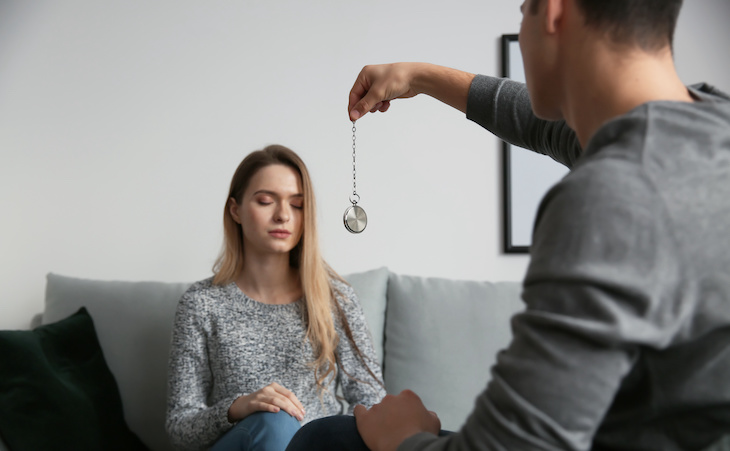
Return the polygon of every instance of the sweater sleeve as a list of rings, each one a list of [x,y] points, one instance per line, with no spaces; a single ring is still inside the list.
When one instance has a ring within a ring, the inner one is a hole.
[[[236,397],[208,406],[207,399],[212,387],[213,381],[207,350],[207,336],[197,309],[194,297],[188,292],[183,296],[178,305],[174,321],[172,342],[168,373],[168,395],[166,429],[171,442],[176,449],[185,450],[198,450],[207,448],[225,432],[232,427],[227,418],[228,409]]]
[[[547,121],[537,118],[533,113],[529,96],[525,84],[508,79],[478,75],[474,78],[469,91],[467,109],[467,117],[506,142],[549,156],[567,167],[571,167],[581,154],[581,148],[575,133],[564,121]]]
[[[384,387],[381,371],[373,344],[372,337],[366,322],[363,310],[352,287],[342,284],[338,286],[345,298],[339,300],[353,338],[363,358],[358,355],[350,341],[343,330],[342,324],[337,325],[340,338],[337,350],[340,367],[337,376],[345,398],[349,405],[347,414],[351,414],[355,405],[360,404],[369,407],[381,401],[386,394]]]

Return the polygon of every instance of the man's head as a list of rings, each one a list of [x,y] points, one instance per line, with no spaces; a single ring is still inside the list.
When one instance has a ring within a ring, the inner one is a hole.
[[[648,54],[657,54],[671,50],[674,32],[682,0],[525,0],[522,6],[523,20],[520,32],[520,42],[528,85],[536,114],[546,119],[561,119],[561,112],[558,107],[567,73],[574,73],[576,66],[586,59],[571,58],[567,53],[578,49],[587,42],[601,42],[621,53],[642,52]]]
[[[653,51],[672,44],[674,31],[683,0],[575,0],[585,18],[585,25],[606,32],[613,41],[619,44],[635,45],[646,51]],[[529,14],[536,14],[543,0],[525,0],[529,5]]]

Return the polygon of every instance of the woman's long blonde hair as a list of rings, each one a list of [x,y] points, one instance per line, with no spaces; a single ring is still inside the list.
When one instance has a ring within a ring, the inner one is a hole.
[[[298,269],[304,297],[304,319],[307,329],[307,336],[313,348],[315,359],[313,363],[316,382],[321,389],[325,384],[327,377],[336,371],[337,358],[335,352],[339,339],[335,329],[332,315],[333,311],[342,321],[347,335],[355,347],[357,354],[362,355],[353,340],[345,317],[335,297],[335,293],[330,281],[333,278],[345,281],[328,266],[321,256],[318,238],[316,218],[316,203],[309,173],[303,161],[295,152],[281,145],[270,145],[261,150],[255,151],[245,157],[236,170],[232,179],[223,214],[224,234],[224,241],[222,249],[213,267],[214,276],[213,283],[217,285],[223,285],[233,282],[243,270],[244,243],[241,227],[233,218],[229,210],[229,199],[234,198],[239,205],[251,179],[259,170],[267,166],[277,164],[292,168],[300,175],[303,193],[303,233],[299,242],[290,253],[290,266]]]

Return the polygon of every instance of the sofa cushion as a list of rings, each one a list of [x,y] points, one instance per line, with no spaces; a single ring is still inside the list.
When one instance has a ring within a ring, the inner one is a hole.
[[[61,442],[66,449],[147,450],[147,448],[127,426],[123,416],[122,404],[116,382],[106,363],[94,329],[94,324],[86,309],[81,308],[78,312],[63,320],[28,331],[0,331],[0,354],[3,362],[0,368],[0,434],[10,449],[58,449]]]
[[[363,309],[366,321],[371,332],[375,349],[378,357],[378,361],[382,366],[384,350],[384,329],[386,305],[386,300],[389,272],[387,268],[382,267],[380,268],[358,273],[354,273],[343,276],[351,285],[356,293]]]
[[[151,448],[159,451],[172,449],[167,438],[164,427],[166,409],[167,369],[172,327],[175,309],[182,294],[190,284],[186,283],[101,281],[81,279],[49,274],[47,280],[45,309],[43,315],[43,324],[53,323],[85,306],[94,321],[100,344],[109,367],[115,376],[123,402],[125,416],[130,428]]]
[[[385,325],[386,332],[384,370],[384,376],[387,392],[396,394],[405,389],[413,389],[422,399],[426,407],[439,415],[444,429],[458,430],[473,407],[476,396],[485,388],[489,378],[489,371],[499,350],[507,346],[511,338],[510,317],[524,307],[520,299],[521,284],[514,282],[495,283],[409,276],[391,274],[388,286],[388,301]]]

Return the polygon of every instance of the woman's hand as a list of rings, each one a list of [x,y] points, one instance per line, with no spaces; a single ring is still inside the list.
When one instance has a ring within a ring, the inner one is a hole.
[[[283,410],[301,422],[305,414],[305,410],[302,404],[291,391],[274,382],[251,394],[241,396],[233,402],[228,411],[228,418],[230,422],[239,421],[256,412],[269,412],[276,413]]]

